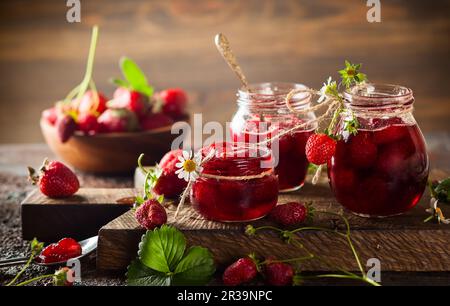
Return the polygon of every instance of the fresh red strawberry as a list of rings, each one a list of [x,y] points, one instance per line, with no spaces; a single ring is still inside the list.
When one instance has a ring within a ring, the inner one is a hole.
[[[167,222],[167,216],[166,212],[164,208],[158,201],[154,199],[150,199],[145,202],[139,206],[136,210],[135,215],[136,220],[138,221],[141,226],[148,230],[151,230],[164,224]]]
[[[163,102],[163,107],[162,109],[165,114],[171,117],[176,120],[184,115],[187,103],[187,95],[182,89],[178,88],[173,88],[171,89],[167,89],[160,92],[158,96]]]
[[[325,134],[312,134],[308,139],[306,143],[306,147],[305,149],[307,158],[310,162],[314,164],[319,165],[326,163],[332,157],[335,152],[336,148],[336,141],[329,136]]]
[[[78,191],[79,187],[79,182],[77,177],[70,169],[60,162],[54,161],[48,162],[46,159],[40,169],[40,174],[36,176],[36,171],[32,168],[28,166],[29,174],[29,179],[34,184],[39,184],[40,189],[43,194],[51,198],[56,198],[69,197]]]
[[[134,113],[126,109],[107,109],[103,114],[98,117],[99,131],[104,133],[121,132],[127,132],[136,130],[138,123],[136,116]]]
[[[275,258],[269,258],[267,263],[264,266],[263,272],[264,270],[265,281],[267,285],[276,286],[288,286],[293,284],[294,270],[292,266],[286,263],[276,262]]]
[[[154,192],[159,195],[163,195],[168,198],[177,198],[183,192],[187,185],[187,182],[183,179],[178,178],[178,175],[175,173],[177,169],[176,165],[179,161],[178,157],[182,155],[182,150],[172,150],[165,154],[158,165],[161,169],[161,173],[153,189]]]
[[[42,112],[42,118],[46,120],[49,124],[53,125],[56,123],[57,119],[57,112],[55,107],[53,107],[48,109],[47,109]]]
[[[55,272],[53,278],[53,284],[56,286],[72,286],[73,284],[73,280],[74,274],[73,276],[74,271],[67,267],[63,267],[56,271]]]
[[[142,130],[151,130],[156,129],[161,127],[165,127],[169,126],[173,124],[173,119],[166,115],[162,113],[157,113],[155,114],[151,114],[147,115],[140,121],[140,125]]]
[[[94,114],[98,116],[106,110],[106,105],[107,99],[103,94],[99,92],[95,93],[91,91],[87,91],[83,96],[80,101],[78,108],[78,112],[81,114],[87,114],[89,113]]]
[[[66,114],[59,117],[56,123],[57,132],[58,134],[59,140],[63,143],[67,142],[72,136],[75,132],[77,128],[77,124],[72,116]]]
[[[115,91],[113,100],[108,101],[106,105],[110,108],[117,109],[125,108],[136,114],[139,118],[140,117],[144,116],[147,112],[150,106],[148,97],[140,92],[119,87]]]
[[[271,220],[282,225],[287,226],[291,226],[299,224],[304,222],[308,217],[312,216],[313,211],[311,207],[298,202],[289,202],[289,203],[278,205],[270,212],[269,216]]]
[[[349,148],[351,163],[354,166],[358,168],[367,168],[373,165],[377,158],[377,146],[373,142],[370,134],[363,131],[359,131],[356,135],[351,138],[351,142]]]
[[[91,135],[96,134],[99,130],[99,124],[96,116],[90,113],[80,113],[77,119],[78,127],[78,129],[86,134],[90,134]]]
[[[250,282],[252,280],[256,277],[258,272],[257,267],[254,261],[251,258],[247,257],[245,258],[241,258],[226,268],[226,270],[224,271],[222,279],[224,284],[230,286],[235,286],[240,285],[244,283]]]

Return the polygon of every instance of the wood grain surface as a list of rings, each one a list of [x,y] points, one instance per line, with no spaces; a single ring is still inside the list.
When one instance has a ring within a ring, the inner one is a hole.
[[[98,87],[111,96],[114,88],[107,82],[110,77],[119,76],[118,61],[120,56],[127,55],[136,60],[147,73],[150,81],[157,89],[177,86],[185,88],[189,94],[192,112],[203,112],[204,121],[214,120],[225,123],[235,111],[235,90],[240,84],[217,52],[213,42],[214,35],[220,31],[227,35],[250,82],[273,81],[296,81],[318,88],[327,77],[341,67],[344,59],[364,63],[363,69],[372,81],[401,84],[413,88],[416,99],[416,117],[424,131],[449,131],[450,93],[444,88],[449,80],[449,65],[450,3],[444,0],[430,2],[417,0],[382,1],[382,23],[370,23],[366,21],[366,1],[288,0],[203,0],[164,0],[82,1],[81,24],[68,24],[65,19],[66,10],[65,1],[4,0],[0,2],[0,83],[0,143],[42,141],[38,126],[40,111],[65,96],[67,92],[81,81],[84,71],[89,41],[90,29],[94,24],[100,24],[100,36],[94,74]]]
[[[31,192],[24,200],[21,205],[22,235],[23,239],[28,240],[32,240],[35,236],[39,241],[49,242],[53,242],[65,237],[69,237],[80,240],[88,238],[97,235],[99,229],[104,225],[128,211],[134,202],[135,190],[128,188],[81,188],[74,196],[61,199],[51,199],[42,194],[38,189]]]
[[[376,219],[363,218],[344,212],[351,225],[353,241],[364,263],[370,258],[380,258],[383,271],[414,271],[418,272],[435,271],[450,271],[450,227],[431,223],[422,223],[427,215],[424,211],[429,201],[429,196],[425,195],[419,205],[404,215],[392,218]],[[299,257],[306,253],[291,245],[287,244],[274,232],[264,232],[254,237],[249,237],[244,234],[246,223],[223,223],[205,220],[188,205],[182,209],[178,218],[174,219],[175,206],[171,205],[167,207],[168,215],[168,223],[183,231],[190,245],[200,245],[210,249],[219,267],[223,267],[238,258],[254,252],[261,256],[274,256],[285,259]],[[101,270],[123,270],[136,255],[138,243],[145,232],[135,220],[133,212],[129,211],[100,229],[99,234],[99,245],[97,255],[97,268]],[[335,201],[323,177],[319,186],[306,185],[300,191],[290,194],[280,194],[279,204],[295,200],[305,202],[312,202],[318,212],[311,225],[344,230],[344,223],[337,217],[321,213],[319,211],[340,212],[342,208]],[[349,270],[357,270],[356,263],[345,240],[333,233],[318,231],[310,231],[299,234],[306,248]],[[302,264],[303,271],[333,271],[332,267],[323,264],[315,260]],[[255,226],[275,225],[265,218],[251,223]],[[443,207],[445,214],[450,214],[450,207]]]

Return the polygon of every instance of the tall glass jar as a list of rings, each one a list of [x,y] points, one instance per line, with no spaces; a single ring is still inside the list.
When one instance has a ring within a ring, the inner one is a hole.
[[[353,112],[360,124],[356,135],[347,133],[344,127],[351,113],[343,114],[337,131],[341,138],[337,143],[336,151],[328,164],[328,174],[331,187],[339,203],[356,214],[367,217],[382,217],[400,214],[405,212],[416,205],[420,199],[426,186],[429,170],[429,163],[424,138],[412,114],[412,107],[414,100],[413,93],[411,89],[396,85],[376,84],[364,84],[350,88],[344,95],[347,108]]]
[[[266,143],[272,149],[276,164],[275,171],[278,176],[280,192],[296,190],[303,186],[308,167],[308,163],[305,153],[305,146],[307,140],[317,127],[317,123],[309,123],[302,127],[294,130],[292,128],[315,119],[314,112],[296,113],[310,106],[311,94],[306,91],[307,87],[301,84],[289,83],[262,83],[252,85],[246,90],[240,89],[237,94],[238,110],[231,121],[231,135],[234,142],[257,143]],[[294,89],[305,89],[305,91],[294,95],[290,101],[290,110],[286,105],[285,100],[288,93]],[[274,137],[279,134],[283,136]]]
[[[203,162],[201,176],[193,183],[190,196],[193,207],[204,217],[211,220],[226,222],[249,221],[261,218],[270,212],[277,205],[278,195],[278,179],[274,172],[272,156],[267,146],[259,146],[254,144],[230,143],[217,143],[202,149],[203,157],[208,156],[213,148],[215,155]]]

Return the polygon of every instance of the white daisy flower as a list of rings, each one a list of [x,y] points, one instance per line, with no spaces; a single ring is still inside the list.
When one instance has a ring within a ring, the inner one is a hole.
[[[320,95],[321,95],[319,99],[318,98],[318,103],[319,103],[323,102],[326,98],[327,97],[326,93],[328,86],[330,86],[332,82],[332,77],[330,76],[327,80],[327,82],[322,84],[324,85],[322,87],[320,90]]]
[[[194,181],[199,177],[199,173],[204,169],[201,167],[202,157],[201,152],[197,152],[193,157],[192,151],[183,151],[181,156],[178,157],[179,161],[176,165],[177,168],[180,168],[175,172],[178,176],[178,178],[186,180],[187,182]]]

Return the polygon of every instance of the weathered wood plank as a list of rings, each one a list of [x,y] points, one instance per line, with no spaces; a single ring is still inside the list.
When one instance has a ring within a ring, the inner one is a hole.
[[[43,195],[37,190],[32,191],[21,204],[22,228],[22,238],[29,241],[35,237],[42,241],[49,242],[53,242],[65,237],[69,237],[80,240],[97,235],[98,231],[101,227],[124,213],[130,209],[131,205],[128,198],[135,196],[135,191],[131,189],[95,188],[81,188],[74,196],[62,199],[51,199]]]
[[[402,216],[382,219],[365,219],[346,213],[352,228],[352,237],[363,261],[374,257],[380,259],[384,271],[450,271],[450,228],[446,226],[422,222],[426,215],[424,210],[430,197],[425,196],[417,207]],[[274,255],[280,258],[300,257],[303,253],[299,249],[285,243],[275,233],[265,232],[255,237],[247,237],[244,233],[245,223],[222,223],[205,220],[188,205],[182,209],[178,218],[174,219],[174,206],[167,206],[168,215],[168,223],[182,230],[190,245],[200,245],[210,248],[219,266],[224,266],[236,258],[254,252],[262,256]],[[104,226],[99,232],[99,246],[97,256],[97,268],[101,270],[123,270],[136,255],[138,243],[145,232],[136,221],[131,210]],[[350,270],[356,270],[357,266],[345,241],[332,233],[312,231],[300,234],[306,248]],[[280,195],[280,203],[296,200],[313,202],[317,211],[341,211],[326,185],[314,186],[307,184],[302,190],[294,194]],[[333,269],[317,261],[311,261],[301,266],[306,271],[328,271]],[[313,224],[317,226],[331,227],[333,217],[318,212]],[[251,223],[255,226],[273,225],[269,220],[263,219]],[[450,207],[444,207],[444,213],[450,213]],[[336,225],[343,230],[343,222]]]

